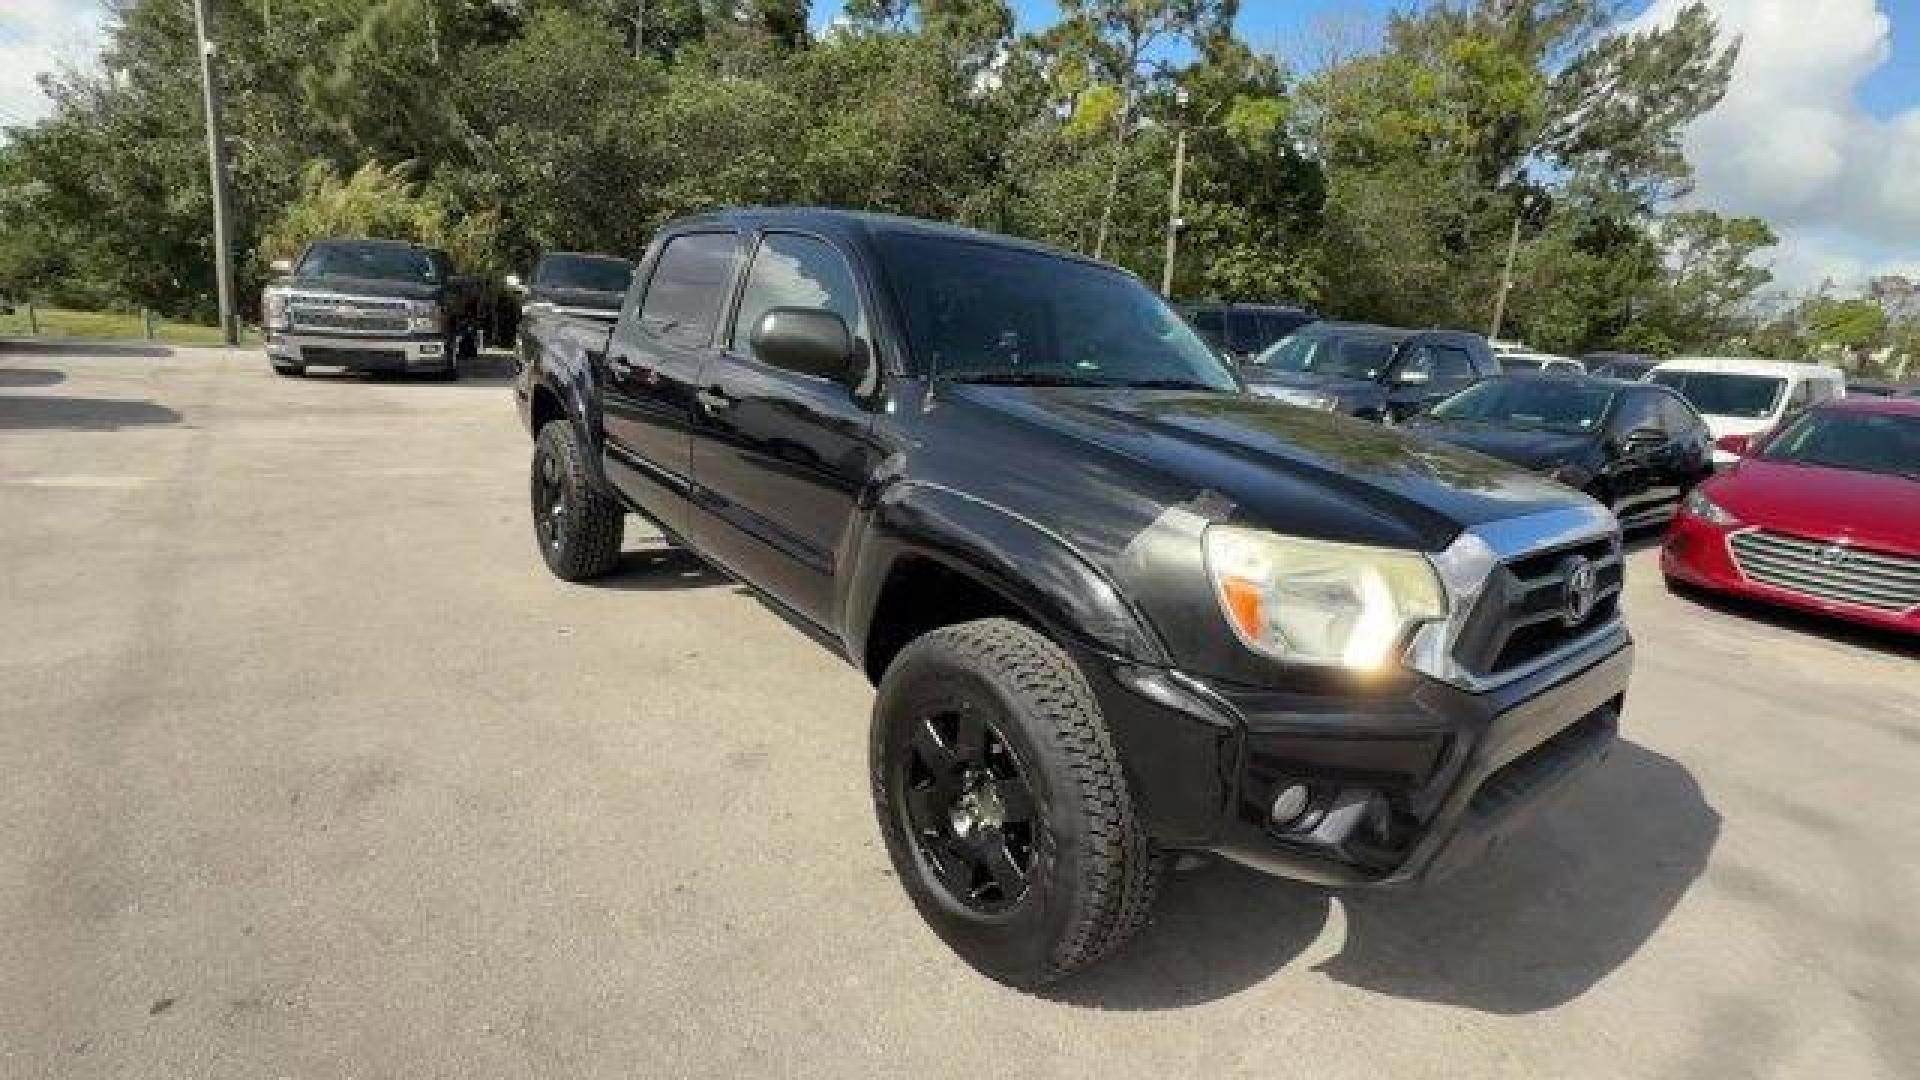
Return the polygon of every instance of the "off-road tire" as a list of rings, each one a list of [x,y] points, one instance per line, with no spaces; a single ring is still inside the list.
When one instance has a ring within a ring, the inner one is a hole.
[[[561,580],[580,582],[606,574],[616,565],[621,551],[626,513],[617,500],[594,489],[587,475],[582,451],[572,424],[562,418],[545,424],[536,441],[531,471],[530,492],[537,544],[550,571]],[[565,508],[555,527],[555,537],[551,537],[541,528],[541,515],[549,513],[547,495],[542,485],[543,470],[550,459],[555,468]]]
[[[895,870],[917,908],[935,932],[968,963],[995,980],[1027,990],[1050,984],[1102,958],[1146,924],[1154,902],[1162,863],[1138,818],[1114,745],[1094,695],[1073,659],[1056,644],[1026,625],[1004,619],[987,619],[936,629],[910,643],[896,657],[881,680],[870,729],[870,776],[876,814]],[[1028,890],[1014,907],[992,915],[975,910],[953,895],[931,868],[904,810],[903,742],[939,702],[950,702],[958,695],[978,709],[1015,752],[1032,793],[1037,817]]]

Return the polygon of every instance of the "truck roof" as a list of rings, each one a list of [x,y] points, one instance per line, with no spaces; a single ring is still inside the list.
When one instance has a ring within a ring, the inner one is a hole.
[[[1135,276],[1124,268],[1074,252],[1033,241],[980,231],[963,226],[889,214],[821,207],[775,206],[731,209],[675,219],[669,226],[707,223],[746,228],[765,227],[797,228],[858,242],[880,234],[907,233],[1027,251],[1102,267]]]

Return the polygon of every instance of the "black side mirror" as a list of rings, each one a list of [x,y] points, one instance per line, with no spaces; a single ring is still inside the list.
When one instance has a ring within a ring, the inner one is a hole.
[[[853,377],[854,343],[845,322],[837,313],[813,308],[781,307],[769,310],[757,323],[750,336],[750,346],[756,359],[773,366],[840,383],[850,383]]]

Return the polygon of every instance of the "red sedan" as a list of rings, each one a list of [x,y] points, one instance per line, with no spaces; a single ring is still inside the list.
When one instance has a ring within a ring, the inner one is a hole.
[[[1667,579],[1920,635],[1920,399],[1848,398],[1821,405],[1749,447],[1730,437],[1720,445],[1744,456],[1732,469],[1701,484],[1688,495],[1673,523],[1662,554],[1662,567]]]

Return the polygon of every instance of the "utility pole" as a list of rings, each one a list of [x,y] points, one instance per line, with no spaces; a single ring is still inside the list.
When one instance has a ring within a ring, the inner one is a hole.
[[[1502,328],[1508,295],[1513,283],[1513,270],[1516,259],[1522,221],[1525,211],[1524,198],[1517,208],[1511,229],[1500,283],[1497,294],[1488,336],[1490,340],[1498,338]]]
[[[1183,120],[1177,132],[1172,184],[1170,195],[1168,224],[1166,231],[1161,290],[1163,297],[1172,300],[1179,232],[1184,226],[1181,216],[1182,208],[1184,173],[1188,136],[1187,127]],[[1184,87],[1176,90],[1176,103],[1183,111],[1188,101],[1188,92]]]
[[[218,302],[223,339],[229,347],[238,344],[231,257],[230,212],[228,197],[224,135],[221,120],[219,89],[215,64],[216,49],[209,35],[208,0],[194,0],[196,30],[201,62],[210,177],[213,200],[213,214]]]

